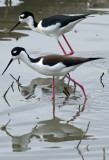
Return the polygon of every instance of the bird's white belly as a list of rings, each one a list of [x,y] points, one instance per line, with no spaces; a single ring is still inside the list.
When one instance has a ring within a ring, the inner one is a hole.
[[[79,19],[79,20],[72,22],[65,26],[61,28],[60,27],[59,34],[61,35],[70,31],[74,28],[76,24],[82,20],[83,19]]]
[[[40,33],[51,37],[58,38],[60,35],[59,31],[55,31],[51,32],[52,31],[41,30],[37,28],[37,30],[36,31]]]
[[[69,67],[62,66],[58,64],[54,66],[42,65],[38,66],[40,65],[38,64],[39,65],[35,64],[31,66],[34,70],[43,75],[50,76],[63,76],[70,72],[75,70],[79,65],[77,65]]]

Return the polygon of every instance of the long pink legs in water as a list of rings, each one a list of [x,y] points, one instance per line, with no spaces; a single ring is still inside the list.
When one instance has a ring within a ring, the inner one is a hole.
[[[65,77],[66,77],[70,80],[76,84],[82,89],[85,99],[87,100],[87,97],[85,93],[84,87],[74,80],[70,78],[70,77],[66,75]],[[52,98],[54,101],[55,97],[55,78],[53,76],[52,88],[53,92],[52,90]]]
[[[87,97],[85,93],[84,87],[74,80],[70,78],[70,77],[66,75],[65,77],[66,77],[77,85],[82,89],[85,99],[87,100]]]
[[[68,54],[66,52],[59,40],[58,39],[58,44],[59,44],[62,50],[66,56],[69,55],[75,54],[74,53],[74,52],[72,48],[66,38],[65,35],[62,35],[65,41],[69,48],[71,52]]]

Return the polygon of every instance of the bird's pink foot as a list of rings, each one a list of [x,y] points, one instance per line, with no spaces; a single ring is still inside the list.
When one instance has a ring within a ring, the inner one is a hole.
[[[68,54],[65,55],[67,56],[75,54],[74,53],[74,51],[73,51]]]

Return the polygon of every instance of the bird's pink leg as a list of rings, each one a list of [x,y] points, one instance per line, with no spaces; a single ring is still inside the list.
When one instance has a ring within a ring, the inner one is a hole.
[[[55,78],[53,76],[52,83],[52,98],[54,101],[55,97]]]
[[[84,87],[74,80],[70,78],[70,77],[66,75],[66,77],[76,84],[82,89],[85,99],[87,100],[87,97],[85,93]]]
[[[72,53],[66,55],[70,55],[74,54],[74,52],[72,48],[66,38],[64,34],[62,35],[69,48],[71,52]]]
[[[60,46],[65,55],[66,57],[67,55],[67,54],[64,49],[62,45],[58,39],[58,43]]]

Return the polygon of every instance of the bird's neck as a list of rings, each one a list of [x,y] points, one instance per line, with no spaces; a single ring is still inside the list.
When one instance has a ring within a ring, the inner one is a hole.
[[[27,53],[23,53],[20,57],[21,60],[26,64],[30,66],[31,65],[30,61],[29,56]]]
[[[33,69],[35,70],[37,69],[33,67],[36,65],[33,65],[40,61],[40,58],[35,58],[35,59],[30,57],[27,53],[24,54],[22,54],[20,58],[24,63]]]
[[[36,19],[30,19],[28,22],[29,27],[30,27],[34,32],[37,26],[37,24],[35,20]]]

